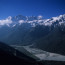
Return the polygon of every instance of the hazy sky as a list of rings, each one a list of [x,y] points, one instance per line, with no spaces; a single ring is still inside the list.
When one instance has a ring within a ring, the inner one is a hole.
[[[30,16],[34,15],[35,16],[39,15],[43,15],[45,19],[46,18],[49,18],[60,15],[61,14],[65,14],[65,0],[0,0],[0,19],[7,18],[5,17],[11,16],[15,16],[20,14],[26,16]]]

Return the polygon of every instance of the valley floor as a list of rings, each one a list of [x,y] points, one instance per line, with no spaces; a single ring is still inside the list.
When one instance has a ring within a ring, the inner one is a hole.
[[[55,53],[53,53],[47,52],[37,48],[32,48],[29,46],[15,46],[17,45],[13,46],[14,47],[16,47],[18,51],[19,48],[23,48],[22,47],[30,53],[34,55],[35,56],[40,59],[40,61],[44,60],[55,61],[65,61],[65,56]],[[20,49],[20,51],[21,51],[21,50]]]

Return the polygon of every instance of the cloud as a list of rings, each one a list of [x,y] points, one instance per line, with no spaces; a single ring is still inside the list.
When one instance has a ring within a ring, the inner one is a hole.
[[[9,16],[9,17],[3,20],[0,20],[0,25],[8,25],[8,27],[10,23],[11,24],[12,23],[11,16]]]
[[[20,26],[23,22],[24,24],[24,20],[19,20],[19,21]]]

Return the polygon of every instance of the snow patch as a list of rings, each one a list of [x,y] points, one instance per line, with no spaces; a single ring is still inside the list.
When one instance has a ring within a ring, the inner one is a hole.
[[[40,15],[39,14],[38,19],[42,19],[44,17]]]
[[[24,20],[19,20],[19,21],[20,26],[23,22],[24,24]]]

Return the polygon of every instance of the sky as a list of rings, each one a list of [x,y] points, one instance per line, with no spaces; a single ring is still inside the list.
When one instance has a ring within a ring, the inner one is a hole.
[[[8,17],[9,16],[15,16],[19,15],[30,16],[36,16],[41,15],[45,18],[49,18],[61,15],[61,14],[65,14],[65,0],[0,0],[0,19],[3,19]]]

